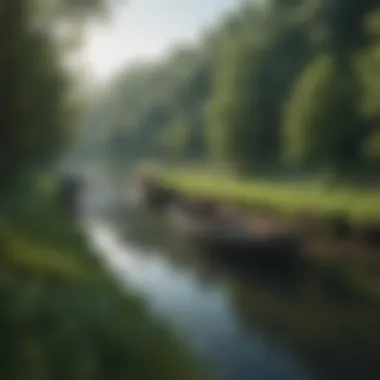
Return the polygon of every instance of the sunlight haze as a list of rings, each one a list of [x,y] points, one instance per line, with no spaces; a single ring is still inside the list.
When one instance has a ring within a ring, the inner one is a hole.
[[[89,31],[87,47],[85,53],[85,60],[90,71],[96,80],[105,80],[119,69],[140,59],[160,57],[170,48],[182,42],[192,42],[196,40],[205,28],[215,23],[225,12],[234,8],[239,4],[240,0],[183,0],[179,1],[173,0],[131,0],[128,5],[122,5],[117,11],[112,21],[107,26],[94,28]]]

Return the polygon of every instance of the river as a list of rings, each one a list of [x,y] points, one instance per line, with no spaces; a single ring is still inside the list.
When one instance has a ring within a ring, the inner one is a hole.
[[[349,290],[332,276],[315,268],[304,269],[288,275],[262,273],[235,268],[195,252],[173,236],[159,216],[125,211],[106,202],[95,201],[99,210],[87,216],[85,226],[92,246],[106,266],[121,284],[133,289],[144,297],[151,312],[159,314],[193,350],[198,360],[211,368],[216,375],[216,380],[274,380],[377,379],[380,372],[380,304],[373,299],[367,299]]]

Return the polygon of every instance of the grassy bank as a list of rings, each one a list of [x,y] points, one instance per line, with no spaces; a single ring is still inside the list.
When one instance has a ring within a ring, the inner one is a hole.
[[[12,192],[3,203],[0,232],[0,325],[2,341],[0,348],[0,376],[1,380],[26,379],[82,380],[111,379],[200,379],[186,347],[179,343],[176,337],[167,330],[163,323],[148,313],[143,301],[131,294],[122,294],[102,270],[92,255],[88,252],[84,241],[69,219],[62,214],[53,197],[35,188],[24,189],[18,193]]]
[[[275,182],[256,180],[240,180],[227,175],[190,171],[170,170],[161,172],[157,175],[161,181],[169,187],[190,195],[203,197],[228,202],[232,202],[243,205],[252,205],[263,204],[273,207],[279,211],[290,214],[300,211],[306,211],[318,216],[328,216],[341,215],[356,223],[380,223],[380,189],[365,189],[336,185],[327,187],[317,181],[301,182],[282,181]]]
[[[380,189],[369,190],[339,186],[327,187],[317,182],[274,182],[255,180],[240,180],[227,175],[208,173],[197,171],[162,170],[155,173],[156,178],[167,187],[190,196],[247,206],[266,205],[286,215],[290,215],[300,212],[308,212],[327,221],[332,217],[339,216],[352,223],[353,226],[368,225],[378,228],[380,224]],[[372,264],[380,261],[374,259],[374,251],[365,246],[352,246],[349,242],[342,245],[337,244],[332,240],[321,238],[317,235],[311,240],[312,246],[312,251],[316,249],[321,251],[308,255],[313,264],[323,265],[335,280],[339,279],[345,286],[353,291],[358,291],[363,295],[373,297],[380,301],[380,287],[379,266]],[[350,252],[344,252],[347,247],[351,247]],[[356,251],[353,256],[351,251]]]

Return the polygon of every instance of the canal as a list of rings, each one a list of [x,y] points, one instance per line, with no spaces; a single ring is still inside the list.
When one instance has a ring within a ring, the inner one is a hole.
[[[223,263],[187,246],[171,232],[159,215],[124,210],[103,200],[94,202],[99,209],[86,217],[85,227],[92,247],[106,266],[122,285],[134,290],[145,298],[150,312],[156,313],[165,319],[185,342],[191,347],[198,360],[213,371],[217,380],[277,380],[378,379],[380,371],[380,305],[377,299],[364,297],[362,294],[349,289],[330,272],[312,267],[299,268],[292,273],[260,273],[248,268],[236,268],[230,264]]]

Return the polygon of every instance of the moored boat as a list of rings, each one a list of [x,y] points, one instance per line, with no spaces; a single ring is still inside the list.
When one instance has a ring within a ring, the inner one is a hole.
[[[267,220],[261,216],[255,215],[246,216],[230,215],[227,217],[221,218],[216,214],[206,216],[200,215],[195,215],[188,211],[174,206],[169,213],[169,219],[171,224],[175,231],[179,232],[191,242],[202,248],[207,252],[223,256],[231,259],[254,264],[284,265],[296,261],[299,255],[301,242],[301,235],[296,229],[284,226],[273,221]]]
[[[140,207],[147,207],[151,209],[161,208],[165,207],[171,203],[178,196],[175,192],[171,190],[161,186],[152,179],[137,179],[129,189],[129,201],[134,205]]]

